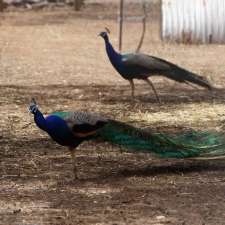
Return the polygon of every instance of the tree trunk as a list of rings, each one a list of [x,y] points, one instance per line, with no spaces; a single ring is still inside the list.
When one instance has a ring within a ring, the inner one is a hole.
[[[3,12],[6,7],[6,4],[2,1],[4,0],[0,0],[0,12]]]
[[[74,7],[75,11],[79,11],[84,3],[84,0],[74,0]]]

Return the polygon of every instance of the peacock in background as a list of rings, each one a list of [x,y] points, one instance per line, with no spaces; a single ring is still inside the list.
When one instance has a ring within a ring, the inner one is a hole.
[[[159,103],[160,99],[156,90],[153,84],[149,78],[151,76],[160,75],[168,78],[175,81],[188,84],[192,83],[201,86],[210,90],[213,89],[212,85],[203,77],[193,73],[172,63],[160,58],[140,53],[136,53],[122,54],[118,53],[113,47],[109,40],[108,34],[110,30],[106,29],[106,32],[102,32],[98,35],[104,39],[105,43],[106,51],[109,59],[111,63],[118,73],[125,79],[129,81],[131,88],[131,95],[134,99],[134,90],[135,88],[133,79],[139,79],[143,80],[148,83],[153,90]]]
[[[39,128],[48,133],[49,136],[60,145],[67,146],[71,154],[73,161],[75,178],[77,178],[77,173],[75,153],[76,147],[84,141],[92,139],[99,139],[103,141],[107,141],[113,144],[121,146],[130,151],[137,152],[147,152],[163,158],[181,158],[179,159],[194,157],[212,157],[224,155],[225,151],[225,142],[224,135],[219,133],[190,131],[186,133],[177,135],[171,135],[160,133],[156,133],[131,126],[131,125],[104,117],[94,113],[82,112],[55,112],[45,117],[43,115],[39,109],[34,99],[32,101],[29,107],[29,111],[34,115],[34,121]]]

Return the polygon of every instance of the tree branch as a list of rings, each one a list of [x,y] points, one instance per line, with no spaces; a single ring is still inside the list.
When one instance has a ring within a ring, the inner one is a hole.
[[[147,15],[146,4],[145,0],[143,0],[142,3],[143,13],[144,15],[142,19],[143,28],[142,29],[142,33],[139,43],[137,47],[136,52],[139,52],[143,43],[144,38],[146,29],[146,23]]]

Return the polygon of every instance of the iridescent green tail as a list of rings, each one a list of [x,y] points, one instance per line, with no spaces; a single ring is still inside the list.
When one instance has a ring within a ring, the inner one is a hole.
[[[177,158],[200,157],[208,157],[225,155],[225,139],[223,134],[218,133],[190,131],[184,134],[176,135],[171,135],[159,133],[155,133],[136,128],[126,124],[115,121],[111,121],[101,129],[99,130],[98,135],[103,139],[114,144],[122,146],[129,150],[140,152],[148,152],[155,153],[161,157],[166,158]]]

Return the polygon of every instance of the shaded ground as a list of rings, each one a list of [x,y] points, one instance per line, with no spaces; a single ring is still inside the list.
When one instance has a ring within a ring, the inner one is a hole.
[[[202,129],[221,129],[221,122],[225,119],[224,112],[225,90],[223,89],[225,65],[224,53],[225,47],[220,45],[202,46],[190,46],[162,44],[157,36],[158,26],[151,22],[143,47],[144,51],[168,59],[208,77],[219,89],[213,93],[200,89],[195,89],[160,78],[153,78],[164,104],[158,105],[149,87],[141,82],[137,82],[136,100],[133,104],[130,99],[130,89],[127,82],[120,78],[111,67],[105,55],[102,40],[95,36],[107,25],[112,31],[112,42],[116,44],[117,24],[111,20],[95,20],[79,19],[71,13],[69,17],[65,13],[63,23],[50,23],[60,14],[47,12],[31,13],[6,13],[2,22],[0,44],[1,50],[0,103],[1,121],[0,136],[0,224],[36,224],[144,224],[208,224],[225,224],[225,169],[224,160],[210,161],[178,160],[158,160],[147,154],[121,153],[120,148],[103,143],[86,142],[78,148],[77,153],[80,181],[73,181],[72,166],[70,156],[66,149],[55,144],[42,132],[36,128],[32,122],[32,117],[28,115],[27,108],[31,97],[35,97],[44,113],[59,110],[86,110],[100,112],[110,117],[126,121],[140,127],[148,126],[156,130],[174,132],[189,128]],[[136,31],[139,24],[127,23],[124,49],[135,49],[139,37]]]

